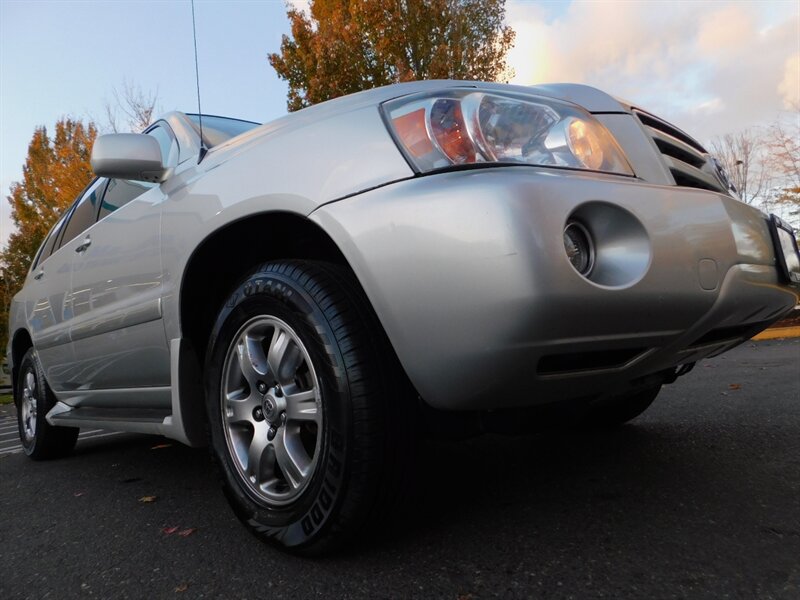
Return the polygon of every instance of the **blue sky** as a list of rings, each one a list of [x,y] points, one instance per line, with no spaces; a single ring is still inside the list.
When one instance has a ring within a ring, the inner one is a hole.
[[[159,107],[165,111],[174,109],[196,111],[196,99],[190,2],[186,1],[131,2],[127,1],[28,1],[0,0],[0,194],[6,197],[10,183],[20,178],[31,135],[37,125],[51,126],[63,115],[104,120],[104,102],[127,80],[148,92],[157,90]],[[257,2],[241,1],[209,2],[198,0],[196,5],[202,105],[204,112],[234,116],[263,122],[285,114],[286,89],[267,62],[267,52],[279,49],[281,34],[288,29],[284,2]],[[7,203],[3,200],[0,239],[5,241],[9,225]]]
[[[541,2],[508,0],[507,20],[518,33],[518,41],[509,58],[519,84],[564,81],[587,83],[639,103],[678,124],[705,141],[712,136],[756,126],[775,118],[800,92],[800,3],[793,1],[732,2],[716,1]],[[30,137],[38,124],[51,127],[60,116],[104,119],[104,103],[127,81],[158,95],[160,110],[196,110],[190,0],[138,1],[0,0],[0,195],[6,196],[11,182],[20,179]],[[288,26],[283,1],[195,0],[203,111],[265,122],[285,113],[286,85],[277,79],[266,58],[267,52],[276,51]],[[10,227],[8,203],[0,199],[0,244],[4,243]]]

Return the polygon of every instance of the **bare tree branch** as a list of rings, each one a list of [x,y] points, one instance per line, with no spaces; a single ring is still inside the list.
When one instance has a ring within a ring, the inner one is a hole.
[[[769,154],[768,165],[780,180],[781,187],[800,188],[800,105],[795,105],[786,118],[776,120],[766,133],[766,147]]]
[[[124,80],[121,92],[116,88],[112,88],[113,101],[105,100],[105,129],[115,133],[125,130],[133,132],[141,132],[150,125],[155,115],[158,95],[158,90],[145,94],[139,86]],[[124,124],[119,122],[124,119]]]
[[[712,154],[720,161],[743,201],[750,204],[757,200],[763,200],[771,185],[770,171],[766,164],[766,154],[767,150],[764,137],[752,130],[745,130],[738,133],[725,135],[720,138],[715,138],[711,143]]]

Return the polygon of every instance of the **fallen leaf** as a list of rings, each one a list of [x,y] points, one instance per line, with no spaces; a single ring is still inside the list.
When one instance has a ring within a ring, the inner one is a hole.
[[[157,498],[157,496],[153,495],[147,495],[142,497],[137,500],[141,503],[150,503],[154,502]]]
[[[181,593],[186,591],[188,588],[188,583],[182,583],[176,587],[174,591],[177,593]]]
[[[178,531],[178,535],[182,537],[187,537],[197,531],[197,528],[188,528],[179,532]]]
[[[730,384],[729,387],[729,389],[733,390],[737,390],[741,389],[741,384]]]
[[[164,443],[162,444],[158,444],[152,447],[151,446],[151,450],[161,449],[170,447],[173,445],[170,443]]]
[[[166,527],[162,528],[161,532],[167,535],[171,535],[179,530],[179,526],[173,526],[169,527]]]

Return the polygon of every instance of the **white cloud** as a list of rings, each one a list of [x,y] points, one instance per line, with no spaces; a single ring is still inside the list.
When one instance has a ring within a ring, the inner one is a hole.
[[[783,101],[784,108],[789,109],[796,108],[800,103],[800,52],[786,60],[783,78],[778,86],[778,91]]]
[[[691,114],[707,115],[717,113],[725,109],[725,103],[718,97],[700,103],[690,109]]]
[[[712,136],[743,129],[774,119],[790,100],[798,96],[800,61],[800,3],[790,2],[575,2],[551,19],[536,4],[511,1],[507,8],[507,21],[518,33],[518,45],[509,53],[509,64],[516,72],[515,83],[573,82],[589,84],[634,102],[672,121],[705,142]]]

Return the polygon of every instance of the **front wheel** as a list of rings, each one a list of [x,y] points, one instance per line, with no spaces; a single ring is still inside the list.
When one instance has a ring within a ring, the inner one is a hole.
[[[388,507],[411,445],[409,427],[393,356],[375,317],[349,272],[333,265],[302,261],[270,262],[255,270],[235,289],[220,313],[210,340],[206,370],[206,392],[212,451],[221,472],[223,487],[237,515],[257,536],[297,552],[315,555],[341,544],[369,527]]]
[[[30,348],[24,356],[20,364],[19,376],[16,382],[16,398],[19,433],[23,450],[31,459],[40,460],[56,458],[69,454],[75,446],[79,432],[78,428],[54,426],[47,422],[46,415],[55,404],[56,400],[45,379],[44,373],[33,348]]]

